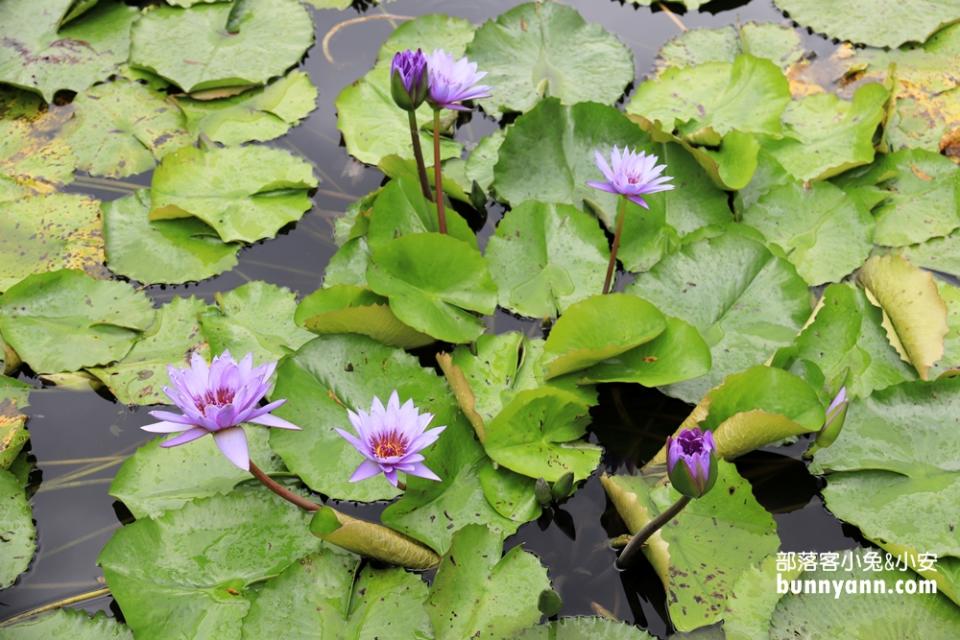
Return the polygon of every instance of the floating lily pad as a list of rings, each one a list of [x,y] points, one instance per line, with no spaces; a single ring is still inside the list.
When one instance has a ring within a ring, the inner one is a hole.
[[[806,187],[796,181],[782,186],[774,187],[742,212],[742,221],[760,230],[769,242],[780,247],[805,281],[812,286],[838,281],[862,265],[871,252],[874,220],[863,205],[857,200],[848,196],[843,190],[829,183],[814,183]]]
[[[489,190],[494,180],[494,169],[499,157],[499,151],[505,137],[505,129],[498,129],[489,135],[482,138],[471,151],[465,163],[464,169],[467,177],[471,182],[475,182],[485,191]]]
[[[7,289],[29,275],[61,269],[83,270],[94,277],[104,276],[104,241],[101,229],[100,202],[86,196],[60,193],[17,200],[4,205],[0,225],[0,291]]]
[[[482,526],[470,525],[455,533],[450,549],[442,561],[432,585],[426,607],[432,623],[436,640],[461,640],[469,637],[500,639],[514,638],[522,630],[539,621],[541,614],[537,606],[540,593],[551,588],[546,570],[535,556],[515,546],[502,557],[502,539]]]
[[[653,149],[649,137],[615,108],[593,103],[580,103],[566,108],[556,98],[546,98],[526,114],[522,116],[508,129],[494,169],[494,188],[498,197],[516,206],[527,200],[568,204],[581,208],[585,201],[589,207],[597,210],[607,226],[612,228],[616,211],[616,196],[590,187],[585,183],[589,180],[601,180],[601,175],[595,164],[594,153],[598,150],[606,154],[614,145],[633,147],[650,153]],[[649,202],[653,203],[664,197],[663,192],[649,196]]]
[[[152,168],[157,160],[170,152],[191,143],[193,139],[185,128],[185,118],[178,106],[167,97],[139,83],[121,80],[117,80],[95,86],[78,95],[73,102],[74,117],[63,129],[62,135],[77,156],[77,168],[92,175],[118,178],[140,173]]]
[[[634,77],[633,55],[621,41],[598,25],[586,22],[575,9],[559,4],[526,3],[518,6],[481,26],[467,49],[467,56],[488,74],[483,81],[492,88],[492,97],[479,101],[486,112],[496,114],[508,111],[526,112],[545,96],[557,97],[564,105],[590,101],[611,104],[618,100]]]
[[[311,333],[297,326],[293,319],[296,307],[295,295],[287,289],[260,281],[253,281],[226,293],[216,292],[214,298],[217,307],[201,314],[200,321],[203,336],[209,343],[212,352],[216,354],[229,350],[238,358],[247,353],[253,353],[255,361],[259,363],[278,360],[284,356],[294,352],[314,337]]]
[[[729,374],[765,361],[780,347],[791,344],[797,332],[810,315],[811,307],[806,285],[789,262],[772,254],[745,229],[733,225],[725,233],[686,244],[675,253],[667,256],[649,272],[639,275],[627,290],[652,302],[665,314],[681,318],[695,326],[711,349],[713,366],[708,375],[665,387],[664,392],[694,403]]]
[[[103,227],[108,265],[113,272],[147,284],[165,283],[176,284],[209,278],[236,266],[240,243],[222,243],[216,231],[200,220],[193,218],[150,221],[148,217],[150,209],[150,191],[145,189],[103,205]]]
[[[6,291],[0,301],[0,330],[4,339],[36,373],[53,373],[75,371],[85,367],[111,363],[124,357],[142,333],[154,323],[155,312],[146,296],[121,282],[95,280],[76,270],[62,270],[29,276]]]
[[[939,238],[934,238],[925,242],[899,248],[898,253],[913,264],[923,268],[941,272],[960,277],[960,232],[955,232],[948,236]]]
[[[944,339],[944,356],[932,368],[934,375],[941,375],[946,372],[952,372],[960,369],[960,288],[947,283],[938,281],[937,284],[940,296],[947,308],[947,317],[949,330]]]
[[[246,0],[239,32],[231,33],[226,30],[227,19],[233,7],[232,3],[199,4],[188,9],[172,7],[158,7],[148,12],[133,26],[130,62],[164,77],[188,92],[263,84],[274,77],[279,76],[298,62],[313,41],[313,25],[307,10],[297,0]]]
[[[390,308],[398,319],[414,329],[441,340],[456,343],[472,341],[483,332],[482,322],[471,311],[487,314],[492,313],[496,306],[496,288],[481,254],[467,243],[449,236],[435,233],[421,233],[402,236],[383,245],[373,252],[367,272],[367,280],[371,289],[389,299]]]
[[[804,56],[804,49],[800,36],[795,29],[779,24],[750,22],[737,26],[729,25],[717,28],[698,28],[685,31],[665,44],[659,51],[657,63],[660,68],[693,66],[709,62],[732,62],[740,53],[747,53],[759,58],[769,59],[785,70]]]
[[[87,369],[89,372],[101,380],[121,403],[144,405],[170,402],[163,392],[163,387],[169,384],[167,366],[188,367],[191,355],[197,352],[209,360],[210,350],[202,335],[198,316],[208,307],[203,301],[193,297],[183,298],[177,297],[157,311],[157,320],[121,361],[107,367]]]
[[[247,146],[228,148],[202,149],[187,147],[166,156],[152,175],[150,221],[195,217],[213,227],[224,242],[238,241],[251,242],[274,236],[285,225],[300,219],[312,205],[306,190],[316,187],[318,182],[309,163],[283,150],[266,147]]]
[[[872,209],[877,222],[874,238],[877,244],[888,246],[904,246],[947,235],[960,227],[960,168],[943,156],[926,150],[917,149],[897,151],[871,166],[840,179],[841,186]]]
[[[439,226],[436,205],[426,200],[416,177],[394,179],[378,193],[369,215],[369,223],[366,237],[368,245],[374,252],[379,247],[400,236],[415,233],[438,232]],[[448,207],[445,211],[447,226],[447,233],[452,237],[463,241],[476,248],[478,243],[473,232],[459,213]]]
[[[871,83],[859,87],[849,103],[829,93],[807,96],[791,103],[783,113],[784,138],[766,143],[773,156],[787,171],[799,180],[821,180],[841,173],[853,167],[871,163],[874,158],[873,139],[878,127],[885,117],[885,106],[890,94],[882,85]]]
[[[545,387],[521,391],[486,425],[484,447],[492,459],[500,465],[531,478],[543,478],[549,482],[555,482],[567,473],[572,473],[576,482],[585,479],[596,469],[603,449],[582,440],[589,420],[589,407],[578,395],[557,388]]]
[[[29,439],[29,434],[26,429],[27,416],[20,412],[20,408],[26,405],[30,387],[21,388],[18,382],[0,375],[0,470],[12,468],[21,452],[23,447]]]
[[[860,279],[873,302],[883,310],[884,316],[883,324],[890,342],[904,360],[912,363],[921,379],[927,379],[929,370],[944,354],[944,338],[949,331],[946,306],[939,294],[935,281],[930,273],[920,270],[898,255],[873,256],[864,266],[860,274]]]
[[[28,115],[22,114],[10,119],[0,119],[0,202],[14,201],[37,194],[47,194],[72,181],[77,161],[72,151],[57,134],[69,115],[69,109],[58,109],[51,111],[35,111],[31,109]],[[21,95],[32,95],[22,91]],[[19,105],[14,105],[12,109],[18,109]]]
[[[160,443],[168,437],[160,437],[138,448],[136,452],[124,461],[109,488],[109,494],[122,502],[136,518],[154,518],[165,512],[177,510],[193,500],[228,493],[238,484],[251,478],[250,474],[240,469],[226,459],[211,437],[199,439],[188,446],[161,448]],[[250,455],[256,464],[267,473],[282,471],[284,467],[272,452],[268,444],[268,431],[259,425],[245,428]]]
[[[0,530],[2,530],[2,546],[3,552],[0,556],[0,588],[10,587],[19,575],[28,568],[36,549],[36,534],[31,511],[23,486],[17,477],[8,471],[0,469],[0,524]]]
[[[679,631],[688,631],[722,619],[724,606],[737,579],[752,566],[778,549],[779,542],[773,517],[754,499],[749,483],[739,475],[732,464],[721,461],[716,486],[703,497],[693,501],[677,516],[651,537],[643,551],[664,584],[671,621]],[[602,481],[608,495],[631,532],[635,532],[681,496],[668,485],[648,486],[640,476],[603,476]]]
[[[352,285],[335,285],[328,288],[320,289],[309,295],[298,305],[295,317],[297,324],[316,334],[354,333],[368,336],[386,345],[407,348],[415,348],[431,343],[434,339],[407,326],[398,320],[388,306],[387,299],[364,288]]]
[[[517,640],[652,640],[653,636],[642,630],[622,622],[598,617],[570,617],[547,623],[528,630],[517,636]]]
[[[489,239],[485,254],[498,287],[500,305],[522,315],[541,318],[554,318],[572,304],[601,291],[609,253],[606,238],[596,220],[572,206],[547,204],[529,200],[507,213],[498,225],[495,235]]]
[[[117,531],[101,553],[98,561],[103,570],[112,594],[122,609],[127,623],[138,638],[149,640],[169,639],[171,634],[189,637],[211,633],[223,638],[238,638],[243,621],[258,590],[250,588],[264,580],[278,575],[299,559],[319,549],[322,543],[308,531],[309,518],[303,512],[261,487],[249,487],[225,495],[194,501],[154,519],[141,519]]]
[[[776,5],[798,23],[803,26],[837,39],[878,47],[897,47],[908,42],[923,42],[942,27],[960,19],[960,7],[949,0],[846,0],[839,2],[832,0],[775,0]]]
[[[262,88],[245,92],[236,96],[210,101],[195,100],[185,97],[178,99],[178,103],[185,113],[189,130],[195,135],[203,134],[212,140],[228,145],[236,145],[250,141],[267,141],[281,136],[306,117],[316,108],[317,90],[306,73],[299,71],[294,71]]]
[[[8,627],[0,628],[0,640],[133,640],[133,635],[125,626],[101,613],[91,617],[84,612],[71,609],[59,609],[54,612],[18,623]]]
[[[60,90],[82,91],[97,81],[105,79],[117,70],[119,64],[126,61],[130,48],[130,27],[140,14],[137,9],[118,2],[102,2],[66,27],[60,28],[65,15],[75,0],[4,0],[0,13],[0,81],[41,93],[47,102],[52,102],[56,92]]]
[[[960,378],[948,378],[929,383],[907,382],[875,392],[871,397],[853,401],[849,407],[843,429],[834,444],[817,452],[811,470],[828,476],[824,494],[828,508],[840,518],[857,525],[867,538],[883,542],[902,544],[941,556],[960,554],[960,542],[954,530],[957,524],[952,516],[945,517],[941,505],[960,496],[960,479],[955,462],[960,443],[957,426],[960,402]]]

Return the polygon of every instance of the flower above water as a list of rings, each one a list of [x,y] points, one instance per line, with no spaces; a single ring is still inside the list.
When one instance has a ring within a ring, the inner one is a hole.
[[[427,96],[428,89],[427,59],[419,48],[416,51],[407,50],[396,53],[391,63],[391,93],[395,103],[402,109],[409,111],[414,111],[423,103]]]
[[[712,488],[717,478],[718,467],[715,442],[711,431],[704,432],[696,428],[684,429],[675,437],[667,438],[667,460],[668,476],[674,488],[682,494],[694,498],[699,498]]]
[[[465,56],[457,60],[443,49],[437,49],[427,57],[429,84],[428,100],[434,109],[446,108],[463,111],[470,110],[459,103],[465,101],[490,97],[490,87],[477,84],[487,73],[477,71],[477,64],[469,61]]]
[[[595,152],[596,165],[607,181],[587,181],[589,186],[612,193],[622,195],[644,208],[650,208],[642,196],[674,189],[673,185],[667,184],[673,177],[661,175],[666,165],[657,165],[658,159],[656,155],[637,152],[632,149],[624,148],[622,152],[618,147],[614,145],[609,163],[599,151]]]
[[[171,385],[163,391],[183,413],[182,415],[166,411],[151,411],[150,415],[162,421],[141,427],[145,431],[156,433],[180,433],[180,435],[161,443],[160,447],[172,447],[190,442],[211,433],[215,442],[223,454],[235,465],[244,470],[249,470],[250,463],[246,437],[241,426],[244,422],[277,428],[298,430],[301,428],[269,413],[286,402],[281,399],[262,406],[258,405],[269,388],[269,381],[276,367],[274,362],[253,368],[253,355],[248,353],[238,364],[227,350],[208,365],[197,352],[192,355],[189,368],[167,367]]]
[[[355,482],[372,477],[382,472],[391,485],[398,486],[398,472],[437,481],[441,479],[423,464],[424,457],[420,452],[438,439],[445,426],[425,430],[433,418],[432,414],[419,412],[412,400],[408,400],[401,406],[397,392],[393,391],[385,408],[379,397],[374,397],[369,414],[362,410],[356,412],[348,411],[348,417],[356,431],[356,436],[339,428],[335,430],[366,458],[351,476],[350,481]]]
[[[838,392],[825,411],[825,419],[824,423],[816,437],[816,444],[820,447],[827,447],[831,445],[839,435],[845,421],[846,412],[848,407],[848,399],[846,389],[844,385]]]

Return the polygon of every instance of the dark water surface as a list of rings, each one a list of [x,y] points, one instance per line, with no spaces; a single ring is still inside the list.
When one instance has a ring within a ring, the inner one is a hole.
[[[31,479],[40,548],[28,572],[11,588],[0,592],[0,618],[104,586],[95,559],[113,532],[132,518],[106,491],[122,460],[150,437],[138,427],[149,422],[148,407],[130,408],[92,392],[50,387],[37,390],[31,397],[29,429],[36,468]],[[333,220],[355,199],[379,186],[383,175],[350,159],[340,144],[333,101],[343,87],[369,71],[380,44],[405,17],[437,12],[465,17],[478,24],[517,4],[520,0],[399,0],[359,13],[352,10],[315,12],[317,42],[302,65],[319,88],[318,108],[303,124],[275,143],[310,159],[322,179],[311,212],[276,238],[242,251],[238,267],[216,278],[194,285],[147,288],[158,304],[178,295],[199,295],[210,301],[214,292],[228,290],[252,280],[265,280],[306,294],[319,287],[323,269],[335,249],[331,238]],[[665,619],[663,587],[648,565],[623,573],[613,570],[614,553],[607,540],[626,531],[595,477],[558,510],[522,527],[506,546],[521,544],[541,557],[564,603],[562,615],[594,614],[603,609],[663,637],[671,629]],[[741,472],[751,480],[756,498],[776,516],[783,550],[827,550],[857,546],[859,533],[834,519],[823,507],[818,480],[809,474],[800,458],[806,442],[795,446],[754,452],[737,462]],[[696,13],[667,12],[611,0],[568,0],[590,21],[601,23],[634,50],[639,77],[649,72],[661,45],[685,28],[722,26],[755,20],[790,24],[769,0],[746,2],[717,0]],[[625,471],[641,466],[688,413],[690,406],[639,386],[611,385],[600,388],[600,404],[593,410],[593,438],[607,448],[603,466],[607,471]],[[79,179],[71,188],[108,200],[128,194],[137,185],[149,185],[149,173],[122,182]],[[459,129],[458,137],[468,145],[493,130],[497,124],[477,113]],[[496,315],[493,329],[537,329],[505,314]],[[86,609],[118,612],[109,595],[82,605]],[[342,505],[345,511],[376,517],[383,505]],[[830,44],[820,37],[804,34],[806,48],[823,53]],[[488,236],[501,211],[492,206],[481,238]],[[323,54],[325,41],[332,62]]]

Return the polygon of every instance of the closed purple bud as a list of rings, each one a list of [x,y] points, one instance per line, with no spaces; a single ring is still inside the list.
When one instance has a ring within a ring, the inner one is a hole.
[[[839,435],[844,423],[848,404],[847,392],[844,385],[839,391],[825,411],[825,419],[824,424],[816,436],[816,445],[821,448],[830,446],[836,439]]]
[[[716,446],[711,431],[704,432],[696,428],[684,429],[675,437],[667,438],[667,461],[668,475],[672,485],[680,493],[692,498],[699,498],[708,492],[716,482],[718,469]]]
[[[417,51],[407,50],[396,53],[391,63],[391,94],[397,106],[407,111],[414,111],[424,102],[428,94],[428,80],[427,59],[419,48]]]

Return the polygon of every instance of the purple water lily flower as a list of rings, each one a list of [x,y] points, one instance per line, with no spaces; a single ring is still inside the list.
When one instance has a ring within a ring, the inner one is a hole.
[[[419,48],[415,51],[407,50],[396,53],[391,63],[391,94],[396,104],[402,109],[409,111],[416,110],[426,99],[428,91],[427,59]]]
[[[401,406],[397,392],[393,391],[385,408],[379,398],[374,397],[369,414],[362,410],[355,412],[348,410],[348,418],[357,432],[356,436],[339,428],[335,430],[366,458],[351,476],[350,481],[355,482],[370,478],[382,472],[388,481],[394,486],[398,486],[398,472],[438,481],[439,477],[423,464],[424,457],[420,452],[437,440],[446,427],[442,426],[425,430],[434,416],[429,413],[420,414],[412,400],[408,400]]]
[[[663,191],[672,190],[674,186],[666,183],[673,177],[661,175],[666,165],[657,165],[658,159],[656,155],[626,148],[622,151],[615,145],[611,154],[610,165],[599,151],[595,152],[596,165],[607,181],[587,181],[589,186],[612,193],[622,195],[644,208],[650,208],[642,196]]]
[[[668,475],[672,485],[680,493],[693,498],[699,498],[711,489],[716,480],[718,471],[716,447],[711,431],[702,432],[698,427],[682,430],[677,436],[668,438],[667,445],[667,463]]]
[[[490,97],[490,87],[476,84],[485,76],[487,72],[478,72],[476,63],[471,62],[465,56],[456,61],[452,55],[441,49],[437,49],[427,57],[429,84],[428,100],[435,110],[444,108],[468,112],[469,108],[460,105],[463,101],[480,99]]]
[[[168,370],[171,386],[163,389],[172,402],[182,411],[182,415],[166,411],[151,411],[150,415],[162,421],[141,427],[145,431],[156,433],[181,433],[177,436],[159,445],[166,448],[185,444],[210,433],[221,451],[235,466],[249,471],[250,465],[246,436],[240,425],[248,423],[283,429],[299,430],[300,427],[269,413],[286,402],[282,399],[259,406],[269,387],[269,381],[276,367],[275,361],[253,368],[253,355],[248,353],[238,364],[227,350],[208,365],[197,352],[192,355],[189,367],[180,369],[170,366]]]

